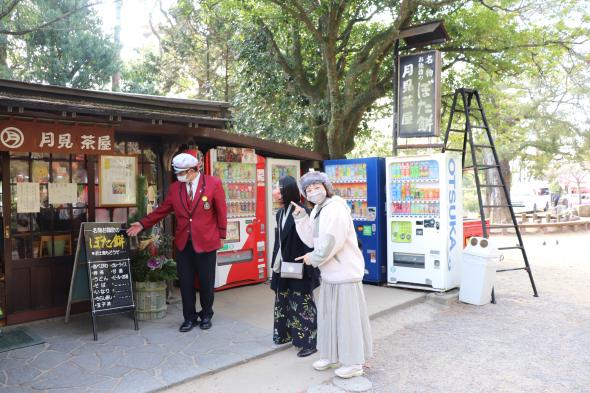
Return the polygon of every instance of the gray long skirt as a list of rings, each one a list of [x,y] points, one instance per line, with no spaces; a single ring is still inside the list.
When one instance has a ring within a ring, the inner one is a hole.
[[[362,282],[354,283],[333,284],[321,282],[319,300],[317,305],[318,313],[318,328],[317,345],[321,359],[327,359],[332,363],[340,363],[344,365],[361,365],[372,356],[372,340],[371,331]]]

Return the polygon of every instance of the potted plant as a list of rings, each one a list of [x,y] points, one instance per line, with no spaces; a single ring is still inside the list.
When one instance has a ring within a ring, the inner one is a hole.
[[[171,241],[170,237],[165,235],[157,235],[153,234],[148,238],[140,241],[139,247],[131,257],[131,267],[134,284],[134,292],[137,308],[136,308],[138,320],[150,320],[164,318],[166,314],[166,281],[176,279],[176,263],[173,259],[169,258]]]
[[[141,233],[138,247],[131,251],[131,271],[134,283],[134,295],[136,303],[137,316],[139,320],[150,320],[164,318],[166,314],[166,281],[176,279],[176,263],[171,257],[172,237],[160,233],[159,227],[155,227],[150,230]],[[147,182],[145,176],[138,176],[137,187],[137,211],[133,216],[129,217],[128,222],[134,222],[146,215],[147,205]]]

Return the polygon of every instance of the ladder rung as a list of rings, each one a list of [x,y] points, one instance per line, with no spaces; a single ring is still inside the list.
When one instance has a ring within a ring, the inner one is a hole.
[[[463,152],[463,150],[461,149],[452,149],[446,148],[443,150],[447,151],[458,152]]]
[[[486,129],[486,127],[482,126],[471,125],[471,128],[482,129]]]
[[[459,129],[449,128],[449,131],[463,133],[465,133],[465,130],[463,129]]]
[[[473,146],[477,148],[488,148],[492,149],[493,147],[489,145],[485,145],[475,144]]]
[[[484,184],[480,184],[480,187],[498,188],[502,188],[504,186],[502,185],[498,185]]]
[[[514,268],[500,269],[495,271],[498,272],[503,272],[510,271],[523,270],[527,270],[527,268],[525,267],[521,267],[519,268]]]
[[[483,208],[497,208],[506,207],[510,207],[512,206],[508,204],[502,205],[482,205]]]
[[[503,250],[518,249],[522,249],[523,247],[519,245],[515,245],[517,246],[500,247],[499,246],[498,250]]]
[[[517,226],[513,224],[496,224],[487,226],[489,228],[513,228]]]

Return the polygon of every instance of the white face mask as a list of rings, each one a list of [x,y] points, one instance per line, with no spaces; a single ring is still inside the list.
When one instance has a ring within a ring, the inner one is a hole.
[[[326,190],[322,187],[321,189],[315,190],[307,193],[307,199],[311,202],[315,204],[320,204],[325,200],[327,195]]]
[[[186,174],[184,175],[177,176],[177,180],[180,182],[186,182],[188,181],[188,177]]]

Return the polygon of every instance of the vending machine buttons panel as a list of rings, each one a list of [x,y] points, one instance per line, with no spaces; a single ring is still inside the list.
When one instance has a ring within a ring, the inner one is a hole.
[[[412,223],[408,221],[391,221],[391,237],[392,237],[391,241],[397,243],[411,243],[412,235]]]

